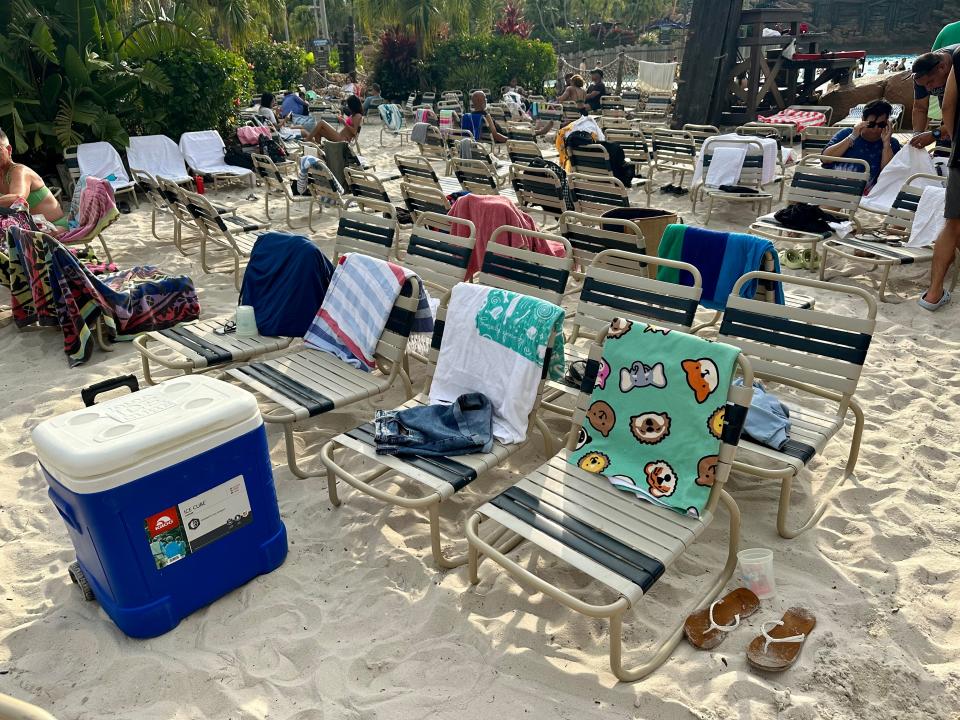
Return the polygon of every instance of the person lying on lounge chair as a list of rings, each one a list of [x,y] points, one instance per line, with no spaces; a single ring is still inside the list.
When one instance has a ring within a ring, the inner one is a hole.
[[[61,232],[67,229],[67,219],[59,203],[38,173],[25,165],[13,162],[12,156],[13,150],[6,134],[0,129],[0,207],[11,207],[20,199],[26,200],[30,213],[42,215],[56,226]]]

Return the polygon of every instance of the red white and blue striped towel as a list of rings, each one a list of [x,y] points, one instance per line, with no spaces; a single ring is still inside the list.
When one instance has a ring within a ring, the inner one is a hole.
[[[333,354],[357,368],[369,371],[375,367],[374,352],[395,303],[405,282],[416,274],[399,265],[356,253],[349,253],[340,257],[322,304],[304,338],[307,345],[316,349]],[[431,333],[433,329],[433,317],[426,288],[420,283],[420,296],[410,333]]]

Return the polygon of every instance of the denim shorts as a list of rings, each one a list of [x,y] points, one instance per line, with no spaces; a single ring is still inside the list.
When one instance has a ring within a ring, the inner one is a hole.
[[[492,428],[492,406],[488,398],[480,393],[469,393],[461,396],[451,405],[431,405],[398,410],[376,411],[374,423],[377,454],[438,456],[451,456],[491,451],[493,445]]]

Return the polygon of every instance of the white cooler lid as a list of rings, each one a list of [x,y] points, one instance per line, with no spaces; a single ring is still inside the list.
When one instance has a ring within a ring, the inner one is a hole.
[[[178,456],[186,447],[213,446],[208,441],[216,439],[218,445],[259,426],[262,422],[255,397],[244,389],[203,375],[186,375],[139,391],[44,421],[33,430],[32,437],[41,462],[48,471],[77,491],[88,492],[104,489],[102,481],[107,475],[116,478],[109,486],[123,484],[117,475],[160,455]],[[80,489],[77,482],[91,487]]]

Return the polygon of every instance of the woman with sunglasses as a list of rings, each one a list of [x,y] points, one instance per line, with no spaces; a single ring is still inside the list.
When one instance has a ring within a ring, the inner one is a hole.
[[[852,128],[847,128],[836,133],[821,154],[833,157],[865,160],[870,165],[870,178],[867,186],[868,190],[874,185],[881,171],[901,148],[899,143],[893,136],[893,127],[889,120],[892,109],[891,105],[883,100],[875,100],[865,105],[860,122]],[[844,163],[838,162],[823,166],[844,169]],[[850,164],[850,169],[856,169],[854,165]]]

